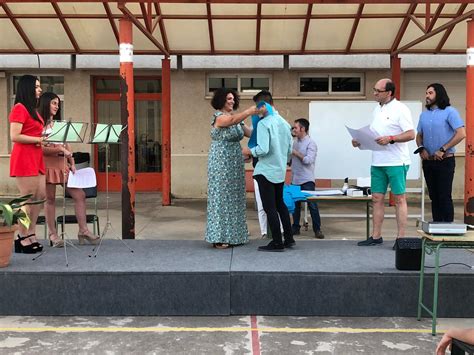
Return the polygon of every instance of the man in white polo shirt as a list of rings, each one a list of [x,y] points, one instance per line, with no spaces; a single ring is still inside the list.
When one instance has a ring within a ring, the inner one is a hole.
[[[373,111],[373,120],[370,127],[377,135],[376,142],[386,148],[382,150],[372,152],[371,176],[371,185],[373,208],[373,231],[371,237],[358,243],[359,246],[368,246],[379,245],[383,243],[382,232],[382,226],[384,219],[384,199],[389,183],[395,198],[397,227],[398,231],[397,238],[404,237],[408,214],[406,198],[406,176],[411,162],[408,142],[416,138],[411,113],[407,107],[395,98],[395,84],[389,79],[381,79],[375,85],[373,91],[375,100],[379,103]],[[352,144],[355,148],[360,146],[359,142],[352,140]]]

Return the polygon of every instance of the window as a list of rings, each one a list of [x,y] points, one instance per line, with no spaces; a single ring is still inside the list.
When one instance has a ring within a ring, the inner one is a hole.
[[[329,95],[333,96],[352,95],[363,95],[364,91],[364,78],[363,74],[302,74],[299,79],[300,89],[300,95]]]
[[[216,90],[223,87],[233,89],[243,95],[253,95],[262,90],[270,90],[271,84],[271,80],[270,76],[266,75],[255,74],[223,75],[213,74],[208,76],[207,83],[207,93],[212,94]]]
[[[135,93],[161,93],[161,79],[149,79],[135,78],[134,83],[134,89]],[[120,78],[98,78],[96,81],[96,93],[120,93]]]

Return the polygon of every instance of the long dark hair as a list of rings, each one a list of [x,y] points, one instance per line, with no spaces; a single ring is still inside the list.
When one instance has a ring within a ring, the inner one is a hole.
[[[31,117],[37,121],[41,122],[41,120],[38,116],[36,109],[37,105],[37,99],[35,94],[36,90],[36,83],[39,79],[37,77],[30,75],[23,75],[18,82],[16,91],[15,104],[20,103],[25,106]]]
[[[427,86],[427,89],[431,87],[433,88],[436,93],[436,99],[435,103],[437,107],[444,110],[447,106],[450,106],[450,100],[445,88],[442,84],[436,83],[434,83]],[[428,105],[427,108],[429,108]]]
[[[52,92],[46,92],[41,95],[41,96],[39,100],[38,112],[42,117],[45,122],[50,123],[50,115],[51,117],[50,108],[50,104],[52,100],[57,99],[58,99],[59,103],[59,107],[57,112],[55,116],[54,115],[53,120],[60,120],[61,118],[61,109],[60,100],[59,96]]]

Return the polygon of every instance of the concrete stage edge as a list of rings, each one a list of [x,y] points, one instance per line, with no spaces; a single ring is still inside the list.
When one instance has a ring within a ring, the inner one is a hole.
[[[416,317],[419,277],[419,271],[400,271],[395,269],[395,252],[391,249],[393,242],[386,242],[383,246],[357,247],[354,241],[328,240],[298,241],[296,247],[281,253],[257,252],[256,248],[269,241],[252,241],[246,245],[226,250],[213,249],[203,241],[170,241],[136,240],[124,241],[134,250],[132,254],[119,240],[105,240],[97,258],[90,258],[92,247],[68,248],[69,267],[66,267],[64,250],[45,247],[46,253],[33,262],[32,255],[14,254],[10,266],[0,270],[0,315],[87,315],[91,316],[188,315],[246,315],[355,316],[386,317],[391,316]],[[468,301],[474,290],[474,271],[462,265],[449,265],[441,269],[439,284],[440,288],[438,317],[474,317],[474,304]],[[459,263],[474,264],[473,254],[469,251],[448,249],[441,252],[441,263]],[[425,304],[431,304],[433,278],[432,269],[428,269],[425,284]],[[435,264],[432,256],[427,256],[426,266]]]

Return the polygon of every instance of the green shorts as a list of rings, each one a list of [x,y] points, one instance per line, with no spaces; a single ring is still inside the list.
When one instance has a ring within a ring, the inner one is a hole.
[[[409,167],[409,165],[402,165],[400,166],[371,166],[371,192],[385,194],[387,191],[388,184],[390,184],[392,193],[398,195],[406,193],[406,178]]]

